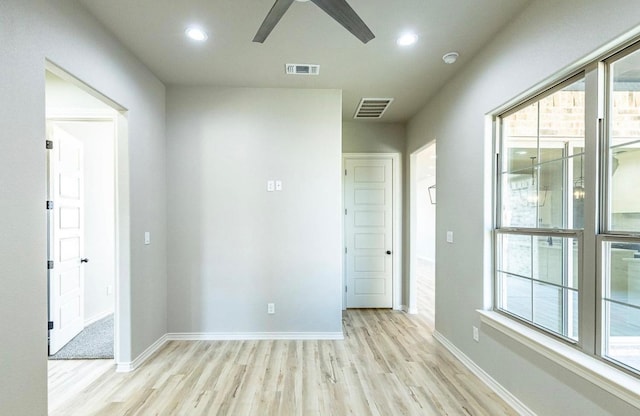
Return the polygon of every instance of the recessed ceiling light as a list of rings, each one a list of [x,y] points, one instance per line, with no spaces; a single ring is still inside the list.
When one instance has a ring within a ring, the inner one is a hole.
[[[186,29],[185,34],[191,39],[197,41],[204,41],[208,39],[208,36],[206,32],[199,28],[195,27],[190,27]]]
[[[413,44],[417,42],[418,38],[417,34],[409,33],[401,36],[397,39],[397,44],[400,46],[408,46]]]
[[[459,53],[455,52],[449,52],[442,57],[443,61],[447,64],[452,64],[456,62],[459,56]]]
[[[517,154],[519,155],[523,155],[527,154],[527,151],[518,151]]]

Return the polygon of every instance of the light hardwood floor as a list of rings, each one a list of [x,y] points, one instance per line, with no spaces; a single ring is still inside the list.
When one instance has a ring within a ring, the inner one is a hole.
[[[348,310],[343,316],[345,341],[171,341],[133,373],[115,373],[112,360],[82,361],[49,361],[50,415],[328,415],[516,415],[511,409],[445,350],[432,336],[432,327],[427,315],[409,315],[394,310]]]

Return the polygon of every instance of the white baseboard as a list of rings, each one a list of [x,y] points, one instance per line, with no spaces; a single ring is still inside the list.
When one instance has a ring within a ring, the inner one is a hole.
[[[102,312],[93,316],[89,318],[84,320],[84,326],[86,327],[110,315],[114,313],[114,311],[112,310],[108,310],[103,312]]]
[[[525,405],[515,396],[500,384],[474,362],[438,331],[434,331],[433,337],[437,340],[459,360],[466,367],[492,390],[510,406],[521,415],[526,416],[537,416],[534,412]]]
[[[343,340],[344,336],[342,332],[243,332],[214,332],[210,333],[198,332],[192,333],[167,333],[167,340],[183,340],[187,341],[206,340],[234,341],[237,340]]]
[[[132,361],[130,362],[120,362],[116,364],[116,372],[130,372],[135,370],[138,368],[150,357],[164,345],[168,340],[167,334],[165,334],[150,346],[141,354]]]

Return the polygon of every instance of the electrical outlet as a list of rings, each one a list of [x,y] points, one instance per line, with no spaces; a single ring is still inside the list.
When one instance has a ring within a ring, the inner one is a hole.
[[[267,313],[270,314],[275,314],[275,304],[273,303],[268,303],[267,308]]]
[[[280,180],[276,180],[275,183],[275,190],[278,191],[282,191],[282,181]]]
[[[473,327],[473,337],[474,341],[479,342],[479,332],[478,327],[474,326]]]
[[[273,180],[268,180],[267,183],[267,190],[268,192],[272,192],[275,191],[275,181]]]

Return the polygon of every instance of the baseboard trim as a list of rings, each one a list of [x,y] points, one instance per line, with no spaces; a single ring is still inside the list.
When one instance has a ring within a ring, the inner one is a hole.
[[[433,336],[466,367],[501,398],[517,412],[521,415],[526,416],[537,416],[534,412],[525,405],[515,396],[494,379],[438,331],[434,331]]]
[[[345,335],[341,332],[211,332],[207,333],[203,332],[196,332],[192,333],[167,333],[166,338],[171,341],[175,340],[194,341],[203,340],[218,341],[254,340],[343,340]]]
[[[114,313],[114,311],[112,310],[109,310],[102,312],[84,321],[84,326],[86,327]]]
[[[165,344],[169,340],[166,333],[150,346],[141,354],[132,361],[130,362],[120,362],[116,364],[116,372],[130,372],[135,370],[139,367]]]

